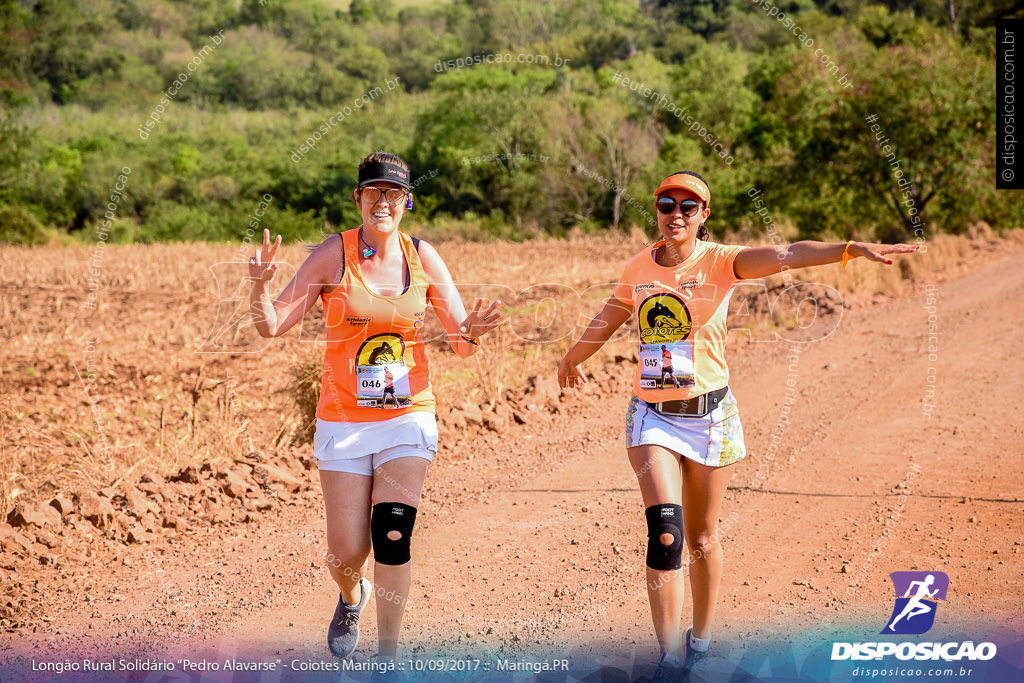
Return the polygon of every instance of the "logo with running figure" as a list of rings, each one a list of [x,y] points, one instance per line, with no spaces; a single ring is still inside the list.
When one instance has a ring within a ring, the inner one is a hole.
[[[646,299],[641,305],[638,315],[638,321],[640,329],[641,343],[648,344],[674,343],[687,339],[693,326],[690,314],[683,300],[672,294],[666,294],[655,295]]]
[[[897,595],[892,613],[886,626],[880,633],[887,634],[917,635],[927,632],[933,625],[937,608],[938,600],[946,600],[949,583],[948,576],[942,571],[902,571],[889,574]]]

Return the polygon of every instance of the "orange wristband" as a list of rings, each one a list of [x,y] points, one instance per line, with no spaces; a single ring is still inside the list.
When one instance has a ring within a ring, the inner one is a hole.
[[[848,261],[857,257],[849,255],[849,247],[855,243],[852,239],[847,244],[842,255],[841,260],[841,268],[845,269]]]

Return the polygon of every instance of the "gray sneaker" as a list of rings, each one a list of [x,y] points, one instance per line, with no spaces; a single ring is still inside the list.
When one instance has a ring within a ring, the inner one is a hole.
[[[345,603],[344,599],[339,595],[339,601],[334,615],[329,625],[327,641],[331,652],[338,657],[347,657],[355,651],[359,641],[359,617],[372,592],[372,584],[364,577],[359,581],[360,591],[360,598],[358,604],[351,606]]]
[[[669,683],[683,680],[684,669],[682,667],[679,657],[662,651],[659,661],[658,666],[653,676],[650,680],[650,683]]]
[[[698,667],[703,659],[707,657],[709,651],[700,651],[695,649],[690,646],[690,635],[693,628],[689,628],[683,636],[683,640],[685,647],[685,653],[683,663],[683,669],[690,671]]]

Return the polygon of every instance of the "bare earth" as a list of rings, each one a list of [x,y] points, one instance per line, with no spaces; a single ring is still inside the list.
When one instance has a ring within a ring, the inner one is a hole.
[[[1018,395],[1024,383],[1024,349],[1017,329],[1024,316],[1024,252],[1017,250],[933,285],[939,347],[929,361],[924,282],[902,300],[847,308],[831,336],[805,344],[753,342],[736,333],[730,342],[731,385],[739,401],[749,456],[735,467],[722,518],[726,567],[714,632],[715,654],[736,666],[752,648],[775,642],[798,658],[837,640],[874,640],[894,605],[890,571],[935,570],[948,573],[950,589],[927,640],[994,640],[1020,673],[1023,612],[1024,445]],[[421,663],[472,657],[495,671],[499,662],[542,662],[568,658],[577,678],[604,666],[596,681],[650,676],[657,651],[643,584],[645,532],[639,488],[623,452],[623,418],[633,366],[624,343],[620,362],[594,370],[595,378],[584,391],[558,398],[547,383],[519,402],[540,401],[537,410],[523,412],[527,424],[488,429],[448,429],[431,472],[413,541],[414,583],[404,631],[404,655]],[[38,571],[46,619],[0,635],[0,680],[52,680],[54,673],[33,671],[33,662],[121,658],[178,662],[185,660],[280,662],[274,674],[218,673],[209,680],[297,680],[310,675],[290,670],[290,662],[331,662],[324,633],[338,595],[327,573],[318,480],[314,469],[305,473],[310,484],[253,524],[190,525],[189,533],[168,535],[116,557],[97,552],[64,584]],[[358,662],[376,652],[375,610],[372,602],[363,616]],[[115,672],[112,679],[166,680],[143,672]],[[769,679],[772,665],[755,665],[750,673]],[[450,675],[465,681],[484,677],[470,672]],[[548,673],[542,680],[567,680],[564,674]],[[785,402],[788,379],[795,399]],[[530,680],[519,672],[503,680]]]

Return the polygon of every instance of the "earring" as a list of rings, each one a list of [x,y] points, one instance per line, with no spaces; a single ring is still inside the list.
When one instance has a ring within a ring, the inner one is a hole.
[[[413,200],[410,196],[409,198],[406,207],[407,210],[411,210],[413,207]]]

